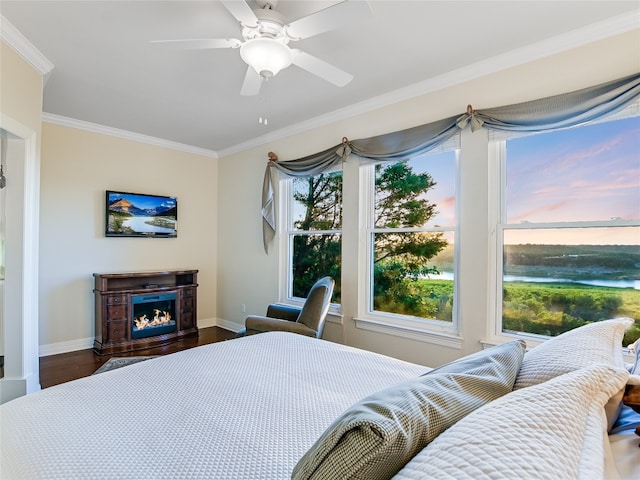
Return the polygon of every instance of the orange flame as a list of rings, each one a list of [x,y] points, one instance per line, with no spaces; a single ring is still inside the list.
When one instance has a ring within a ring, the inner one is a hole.
[[[170,312],[166,311],[162,311],[158,309],[154,309],[155,314],[152,320],[149,319],[145,313],[139,317],[134,319],[134,322],[137,330],[163,325],[170,323],[172,318]]]

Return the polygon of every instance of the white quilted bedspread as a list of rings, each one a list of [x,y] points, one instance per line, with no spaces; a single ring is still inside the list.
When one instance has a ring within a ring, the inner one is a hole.
[[[184,479],[288,479],[296,463],[332,421],[351,405],[370,393],[426,372],[428,368],[340,345],[289,333],[274,332],[251,336],[196,348],[60,385],[8,402],[0,407],[0,478],[5,479]]]

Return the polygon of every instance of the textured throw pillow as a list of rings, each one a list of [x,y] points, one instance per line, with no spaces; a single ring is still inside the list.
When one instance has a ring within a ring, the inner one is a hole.
[[[432,373],[407,381],[370,395],[351,407],[327,429],[311,448],[301,459],[293,470],[292,479],[388,479],[418,452],[443,431],[477,408],[511,391],[524,354],[524,342],[514,341],[488,349],[445,366]]]
[[[619,368],[624,368],[624,359],[622,349],[622,341],[625,331],[633,324],[633,320],[629,318],[618,318],[592,323],[566,332],[550,339],[526,353],[514,386],[514,390],[542,383],[555,377],[594,364],[604,364]],[[622,404],[623,388],[613,394],[610,400],[605,407],[608,421],[608,429],[612,428],[619,413]]]
[[[603,414],[603,406],[611,396],[622,388],[630,374],[625,370],[603,365],[594,365],[564,375],[530,388],[514,391],[473,412],[444,432],[410,461],[394,478],[399,480],[445,478],[460,480],[474,480],[504,478],[524,478],[528,480],[559,478],[604,478],[604,449],[606,420]]]
[[[471,354],[435,368],[421,376],[433,375],[443,373],[464,373],[484,371],[491,369],[490,363],[495,356],[501,361],[503,352],[508,353],[513,349],[520,350],[516,344],[518,344],[526,351],[526,343],[522,340],[518,340],[496,346]]]
[[[622,349],[622,339],[627,328],[634,322],[630,318],[619,318],[592,323],[566,332],[556,337],[551,338],[526,353],[515,383],[514,389],[522,388],[541,383],[563,374],[587,366],[595,364],[603,364],[613,366],[617,368],[624,368],[624,359]]]

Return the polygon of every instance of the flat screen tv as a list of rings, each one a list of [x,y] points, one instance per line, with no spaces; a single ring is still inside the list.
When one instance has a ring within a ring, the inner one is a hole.
[[[155,237],[166,238],[177,237],[177,197],[113,191],[106,190],[105,233],[107,237]]]

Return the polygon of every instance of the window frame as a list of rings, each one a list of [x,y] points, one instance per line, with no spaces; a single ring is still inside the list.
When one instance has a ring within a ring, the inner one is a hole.
[[[301,307],[305,304],[306,298],[296,297],[293,296],[293,276],[292,269],[293,247],[294,237],[302,235],[339,235],[342,242],[343,234],[343,229],[337,230],[301,230],[293,228],[294,218],[294,203],[293,194],[294,192],[293,183],[296,177],[281,175],[278,182],[280,198],[283,200],[279,202],[279,217],[284,220],[280,224],[280,229],[281,241],[279,242],[280,248],[280,258],[286,261],[279,261],[279,303]],[[330,313],[335,315],[340,313],[341,309],[341,304],[335,303],[330,303]],[[338,168],[324,173],[332,173],[342,169]]]
[[[436,227],[438,226],[387,229],[374,227],[375,189],[375,162],[360,162],[361,174],[360,197],[363,212],[360,247],[365,249],[366,262],[363,274],[358,277],[362,285],[359,314],[355,321],[358,328],[374,331],[455,348],[461,348],[462,342],[460,335],[459,304],[459,253],[460,247],[459,236],[460,214],[459,188],[460,172],[460,153],[459,134],[453,140],[430,152],[419,156],[424,156],[454,151],[454,160],[455,224],[448,227]],[[451,322],[435,319],[430,319],[373,310],[373,274],[374,238],[377,233],[394,233],[396,232],[452,232],[454,237],[454,298]]]
[[[525,136],[538,135],[569,129],[569,128],[531,134],[497,132],[490,135],[488,147],[489,151],[489,201],[491,230],[492,234],[489,262],[490,283],[488,292],[492,300],[489,305],[488,320],[488,338],[482,343],[486,346],[493,345],[516,339],[524,339],[530,348],[545,342],[550,336],[524,332],[506,332],[502,331],[503,284],[503,272],[504,230],[530,230],[586,228],[640,227],[640,220],[625,220],[616,218],[611,220],[562,222],[528,222],[524,224],[506,224],[507,205],[506,200],[506,184],[507,150],[506,145],[508,140]],[[574,129],[627,118],[640,116],[640,99],[621,111],[594,122],[570,128]]]

